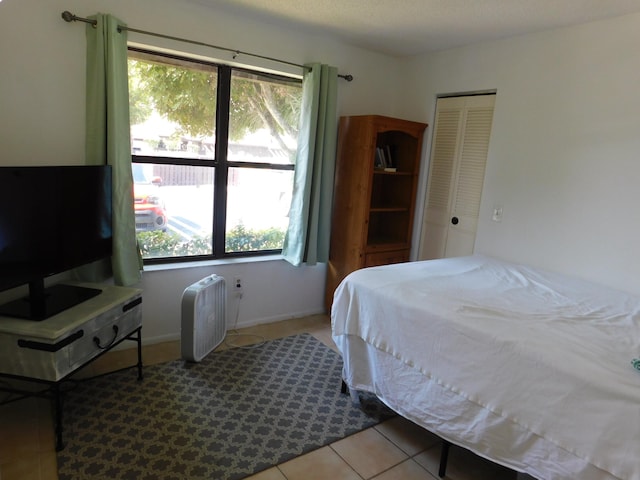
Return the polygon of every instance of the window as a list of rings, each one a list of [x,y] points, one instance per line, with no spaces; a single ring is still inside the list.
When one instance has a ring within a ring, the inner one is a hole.
[[[136,225],[137,237],[146,263],[267,254],[281,251],[287,225],[291,198],[298,123],[302,92],[301,80],[227,66],[130,49],[129,64],[130,115]]]

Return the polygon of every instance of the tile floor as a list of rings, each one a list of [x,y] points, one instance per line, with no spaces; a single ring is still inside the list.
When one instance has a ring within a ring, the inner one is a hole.
[[[438,438],[410,422],[398,417],[252,476],[249,480],[360,480],[364,479],[387,480],[437,480],[440,445]],[[57,470],[50,405],[46,400],[30,398],[0,406],[0,480],[57,480]],[[262,339],[272,339],[304,332],[310,333],[333,349],[328,318],[324,314],[241,329],[234,335],[228,335],[226,341],[218,348],[230,348],[229,344],[240,345],[254,343]],[[446,479],[453,480],[515,480],[517,474],[456,447],[451,448]],[[135,348],[109,352],[82,370],[81,375],[88,376],[135,364]],[[145,366],[181,357],[179,341],[143,347],[143,359]],[[0,391],[0,402],[5,398]]]

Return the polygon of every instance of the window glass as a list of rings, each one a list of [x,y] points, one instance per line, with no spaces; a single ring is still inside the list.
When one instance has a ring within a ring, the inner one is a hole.
[[[213,168],[183,165],[135,163],[132,165],[134,182],[134,203],[137,237],[144,258],[176,257],[212,254],[213,210],[214,189],[213,182]]]
[[[230,110],[228,159],[232,161],[255,162],[277,164],[294,164],[297,142],[298,121],[300,114],[301,92],[300,84],[275,80],[268,76],[239,71],[233,71],[231,82],[231,101]]]
[[[230,178],[227,195],[226,237],[225,252],[237,252],[263,250],[277,250],[282,249],[285,234],[288,224],[288,216],[290,207],[293,178],[293,171],[250,168],[230,168],[229,174]]]
[[[130,117],[131,127],[132,153],[138,155],[158,155],[185,158],[215,158],[215,125],[217,102],[217,67],[168,57],[164,57],[138,52],[130,52],[129,59]]]
[[[130,113],[136,223],[136,231],[145,261],[154,262],[187,260],[196,257],[213,258],[280,251],[287,227],[293,182],[293,174],[301,99],[301,84],[299,80],[131,49],[129,59]]]

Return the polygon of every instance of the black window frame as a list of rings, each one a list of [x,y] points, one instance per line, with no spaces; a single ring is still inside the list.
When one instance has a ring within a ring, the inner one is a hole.
[[[238,71],[273,79],[281,82],[302,84],[302,79],[270,73],[255,69],[244,68],[193,58],[129,46],[127,50],[158,57],[162,57],[215,67],[217,71],[217,90],[214,159],[144,155],[131,155],[132,163],[147,164],[178,165],[214,168],[212,253],[207,255],[144,258],[142,262],[146,265],[192,262],[242,257],[253,257],[280,254],[282,250],[276,249],[240,252],[225,252],[227,199],[227,184],[230,168],[246,168],[291,171],[295,170],[295,164],[277,164],[261,162],[243,162],[227,160],[232,72]]]

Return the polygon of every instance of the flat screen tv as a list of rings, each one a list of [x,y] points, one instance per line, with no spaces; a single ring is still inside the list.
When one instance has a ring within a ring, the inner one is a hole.
[[[110,166],[2,166],[0,170],[0,292],[26,284],[30,285],[28,296],[0,305],[0,315],[35,320],[43,320],[101,293],[100,289],[88,288],[62,284],[45,287],[46,278],[112,255],[112,174]]]

